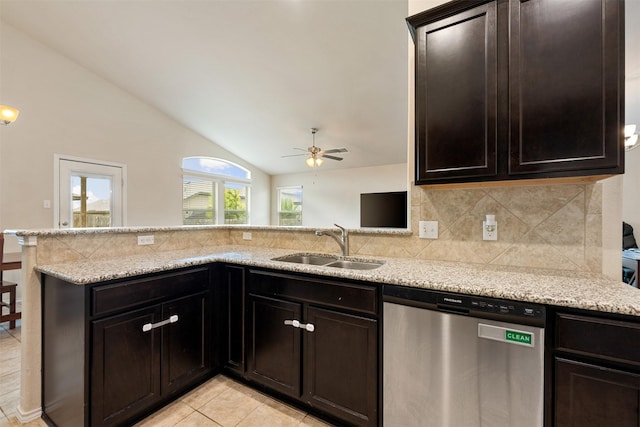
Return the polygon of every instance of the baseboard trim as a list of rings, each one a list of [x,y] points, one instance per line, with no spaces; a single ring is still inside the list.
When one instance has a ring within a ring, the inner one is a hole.
[[[28,411],[23,411],[19,405],[16,411],[16,418],[20,423],[25,424],[38,419],[42,417],[42,409],[41,407]]]

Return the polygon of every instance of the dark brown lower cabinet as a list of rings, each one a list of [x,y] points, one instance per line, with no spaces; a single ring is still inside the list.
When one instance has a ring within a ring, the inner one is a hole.
[[[50,425],[65,426],[128,426],[212,375],[214,356],[212,310],[213,306],[209,267],[202,267],[101,284],[81,286],[45,276],[43,290],[43,415]]]
[[[245,350],[245,324],[244,320],[245,312],[245,267],[230,265],[224,265],[222,270],[223,272],[223,299],[221,307],[224,313],[226,329],[224,333],[225,337],[225,349],[224,353],[226,361],[226,368],[236,374],[243,375],[246,369]]]
[[[169,396],[182,391],[193,382],[195,378],[200,378],[207,374],[211,367],[212,347],[211,336],[211,311],[209,307],[211,303],[211,297],[209,291],[181,298],[162,304],[162,319],[170,319],[177,314],[179,321],[164,326],[161,330],[162,338],[161,367],[161,391],[163,396]]]
[[[211,303],[207,292],[181,298],[148,308],[99,320],[92,323],[92,345],[93,351],[91,375],[91,403],[92,425],[119,425],[155,404],[162,398],[166,398],[188,386],[194,379],[207,373],[210,368],[209,311],[207,307]],[[177,321],[163,324],[174,316]]]
[[[635,318],[611,317],[601,314],[587,315],[583,313],[557,313],[556,318],[556,326],[554,368],[554,427],[640,427],[640,352],[637,344],[640,340],[640,325]]]
[[[576,426],[587,427],[640,427],[640,375],[589,364],[557,358],[555,363],[556,373],[556,427],[572,427]]]
[[[273,272],[251,271],[249,278],[249,293],[247,298],[249,310],[247,371],[246,378],[292,398],[314,411],[324,414],[341,425],[358,426],[378,426],[378,352],[377,287],[360,284],[346,283],[313,278],[304,278]]]
[[[301,319],[301,304],[256,295],[252,295],[248,298],[251,312],[251,326],[248,377],[279,392],[297,399],[301,393],[301,330],[284,324],[286,320]]]
[[[91,375],[91,425],[116,425],[125,421],[135,414],[157,403],[160,398],[160,347],[161,341],[159,331],[152,330],[146,333],[142,332],[143,324],[160,322],[161,312],[159,307],[152,308],[116,316],[94,322],[92,326],[92,343],[93,353]]]
[[[315,307],[307,307],[305,320],[314,325],[314,333],[304,333],[305,337],[304,377],[305,381],[304,398],[307,403],[353,425],[375,425],[375,417],[377,401],[377,331],[378,325],[377,320]]]

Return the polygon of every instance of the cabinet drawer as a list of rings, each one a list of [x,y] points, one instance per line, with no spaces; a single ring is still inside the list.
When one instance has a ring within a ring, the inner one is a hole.
[[[596,357],[617,362],[621,362],[640,366],[640,352],[638,352],[636,343],[640,342],[640,325],[631,322],[565,314],[557,314],[557,324],[556,349],[563,351]]]
[[[192,270],[166,274],[107,285],[94,287],[91,291],[91,314],[95,316],[131,308],[141,305],[207,289],[209,284],[208,268],[201,268]]]
[[[351,283],[336,282],[328,280],[309,278],[299,278],[284,274],[251,270],[250,274],[249,291],[269,296],[279,296],[315,304],[352,310],[375,315],[377,311],[378,304],[376,287]]]

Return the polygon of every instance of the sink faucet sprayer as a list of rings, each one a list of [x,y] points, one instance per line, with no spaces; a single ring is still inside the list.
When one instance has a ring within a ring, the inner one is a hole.
[[[334,231],[328,231],[316,230],[315,233],[318,236],[327,235],[333,238],[339,245],[342,251],[342,256],[349,256],[349,238],[347,229],[337,224],[333,224],[340,229],[340,236]]]

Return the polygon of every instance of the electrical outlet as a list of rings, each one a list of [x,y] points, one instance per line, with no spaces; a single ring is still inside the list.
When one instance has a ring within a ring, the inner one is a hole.
[[[486,221],[483,221],[483,240],[491,240],[496,241],[498,233],[497,227],[498,227],[496,222],[492,227],[492,231],[488,230],[489,227],[486,225]]]
[[[426,239],[438,239],[438,221],[419,221],[419,237]]]
[[[137,237],[138,241],[138,245],[150,245],[154,244],[154,235],[147,235],[143,236],[139,236]]]
[[[252,240],[252,234],[249,232],[243,232],[242,236],[243,240]]]
[[[48,209],[52,208],[51,207],[51,201],[49,200],[44,200],[43,203],[43,208]]]

